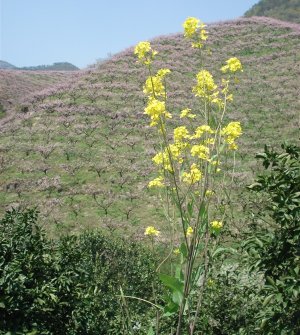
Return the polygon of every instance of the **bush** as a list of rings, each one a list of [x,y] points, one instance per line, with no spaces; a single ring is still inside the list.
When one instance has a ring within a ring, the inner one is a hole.
[[[267,204],[263,211],[255,214],[255,218],[261,218],[268,223],[264,226],[256,226],[245,244],[255,269],[263,273],[265,279],[263,307],[258,316],[261,323],[261,328],[265,334],[300,334],[300,328],[300,212],[300,147],[293,145],[282,145],[283,152],[279,153],[266,147],[264,153],[257,155],[258,158],[263,160],[263,165],[267,171],[264,175],[259,176],[254,184],[248,188],[263,195],[266,200]]]
[[[14,210],[7,213],[0,223],[0,333],[12,332],[18,334],[124,334],[122,320],[122,309],[118,295],[121,286],[125,294],[139,296],[151,300],[152,294],[151,283],[156,281],[154,260],[148,251],[135,243],[126,242],[122,239],[108,236],[99,232],[88,233],[78,236],[65,237],[56,242],[48,240],[42,230],[37,223],[37,213],[34,209],[21,212]],[[137,319],[141,324],[146,316],[143,306],[129,300],[133,324]]]

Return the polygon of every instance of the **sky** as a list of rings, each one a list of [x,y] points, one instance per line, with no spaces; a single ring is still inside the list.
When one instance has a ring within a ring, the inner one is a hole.
[[[196,17],[207,23],[222,21],[237,18],[241,16],[259,0],[118,0],[0,0],[0,59],[8,62],[18,67],[44,65],[49,65],[55,62],[69,62],[79,67],[84,68],[94,63],[99,59],[103,59],[124,49],[134,45],[141,41],[148,40],[161,35],[166,35],[182,31],[182,24],[187,17],[191,16]]]

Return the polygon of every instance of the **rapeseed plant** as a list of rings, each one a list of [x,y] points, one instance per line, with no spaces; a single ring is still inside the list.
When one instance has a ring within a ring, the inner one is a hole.
[[[210,275],[214,260],[213,256],[220,246],[220,237],[224,224],[225,212],[213,209],[213,204],[225,187],[221,182],[229,172],[221,169],[223,160],[238,147],[236,142],[243,132],[239,121],[233,121],[228,124],[224,124],[227,106],[234,98],[230,90],[231,81],[236,79],[237,72],[243,71],[241,62],[235,57],[228,59],[220,72],[224,75],[219,86],[210,71],[201,67],[195,77],[196,85],[191,84],[191,92],[199,99],[200,113],[184,106],[179,115],[169,112],[166,75],[172,75],[170,69],[162,68],[153,75],[153,65],[158,52],[153,50],[150,42],[139,42],[134,51],[139,61],[147,67],[149,75],[142,89],[148,101],[144,113],[150,117],[150,126],[157,128],[157,136],[160,149],[152,159],[159,176],[149,182],[148,187],[159,189],[169,228],[169,233],[162,233],[153,226],[146,227],[145,234],[153,241],[153,237],[163,236],[170,241],[170,253],[157,268],[159,272],[162,264],[170,264],[170,272],[166,274],[158,274],[166,289],[164,306],[157,306],[156,334],[159,334],[159,320],[162,309],[165,316],[178,315],[176,325],[176,335],[182,334],[184,324],[187,328],[189,334],[193,335],[196,330],[198,318],[201,308],[204,288],[213,280]],[[188,17],[184,23],[184,37],[192,41],[192,48],[204,49],[208,35],[202,22],[196,18]],[[173,129],[169,121],[171,118],[182,123]],[[223,176],[219,177],[221,171]],[[158,298],[154,297],[156,303]]]

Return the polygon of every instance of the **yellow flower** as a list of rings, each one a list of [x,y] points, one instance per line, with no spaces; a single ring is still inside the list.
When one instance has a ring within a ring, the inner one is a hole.
[[[190,138],[189,137],[189,133],[186,127],[185,126],[181,126],[174,129],[174,142],[177,143],[175,142],[180,142],[184,139]]]
[[[170,171],[168,172],[173,172],[172,166],[170,160],[170,155],[173,160],[178,160],[179,162],[181,161],[179,157],[180,153],[179,149],[176,145],[172,144],[171,145],[170,145],[163,151],[165,152],[158,152],[152,159],[153,162],[157,165],[161,165],[164,169]]]
[[[198,127],[197,127],[195,131],[195,134],[190,138],[195,139],[197,139],[201,137],[203,133],[206,133],[204,132],[211,134],[215,133],[214,132],[211,128],[211,127],[207,125],[203,125]]]
[[[173,250],[174,255],[176,255],[176,256],[180,254],[180,250],[181,249],[177,248]]]
[[[194,231],[192,227],[190,226],[187,228],[186,235],[188,237],[192,235]]]
[[[223,226],[223,223],[220,221],[212,221],[210,224],[212,229],[215,231],[219,231]]]
[[[144,235],[149,236],[155,236],[157,237],[160,233],[160,231],[156,229],[154,229],[156,228],[152,226],[148,226],[145,231],[144,234]]]
[[[157,52],[152,50],[150,42],[146,41],[144,41],[137,44],[134,50],[134,54],[137,55],[139,61],[147,65],[149,65],[154,57],[157,53]]]
[[[208,70],[201,70],[197,75],[197,82],[196,86],[193,87],[192,92],[196,94],[194,95],[207,100],[217,105],[222,106],[222,100],[218,98],[219,94],[218,88],[214,81],[213,77]]]
[[[183,182],[187,183],[188,184],[193,184],[201,180],[202,176],[202,174],[200,170],[197,167],[195,163],[192,164],[192,165],[189,173],[185,172],[183,172],[182,177]]]
[[[206,197],[210,197],[214,195],[216,193],[213,191],[208,189],[207,191],[206,189],[205,195]]]
[[[170,71],[169,69],[161,69],[157,72],[156,76],[152,76],[148,77],[143,88],[143,93],[148,96],[151,97],[155,98],[159,96],[165,96],[165,88],[162,81],[163,80],[165,75],[166,75],[171,72]]]
[[[147,78],[145,84],[143,88],[143,93],[146,95],[151,96],[155,98],[157,96],[164,96],[165,94],[165,88],[160,78],[158,77],[153,76]]]
[[[187,108],[183,110],[182,110],[180,115],[180,119],[181,118],[187,117],[192,119],[196,117],[196,115],[191,113],[191,109]]]
[[[159,176],[161,177],[158,177],[149,182],[148,186],[149,188],[156,187],[164,187],[163,179],[164,181],[163,177]]]
[[[193,145],[191,149],[191,154],[192,156],[196,156],[201,159],[205,160],[209,160],[209,155],[210,151],[209,148],[203,145]]]
[[[184,32],[184,36],[190,38],[195,34],[197,30],[200,26],[200,20],[196,18],[192,17],[188,17],[183,24]]]
[[[207,33],[205,29],[206,25],[202,23],[199,19],[192,17],[188,17],[183,24],[184,30],[184,35],[186,38],[190,38],[195,40],[196,41],[192,42],[192,47],[197,48],[202,48],[203,46],[203,42],[207,40]]]
[[[234,141],[242,134],[242,129],[240,123],[241,122],[230,122],[226,127],[222,128],[221,133],[221,135],[225,136],[225,142],[230,145],[229,146],[230,149],[235,150],[237,149],[237,146]]]
[[[158,70],[158,71],[156,76],[162,78],[168,74],[172,72],[168,69],[166,68],[165,68]]]
[[[225,73],[230,72],[234,73],[239,71],[243,72],[243,70],[242,65],[239,59],[235,57],[231,58],[226,61],[227,65],[223,66],[221,69],[222,72]]]
[[[148,114],[146,115],[150,116],[152,122],[151,122],[150,126],[154,126],[158,124],[158,122],[162,116],[165,116],[166,118],[170,118],[172,117],[171,114],[166,111],[165,106],[165,102],[160,101],[152,98],[153,99],[149,99],[147,107],[146,106],[144,114]]]
[[[208,279],[207,284],[209,287],[215,286],[214,285],[215,283],[213,279]]]

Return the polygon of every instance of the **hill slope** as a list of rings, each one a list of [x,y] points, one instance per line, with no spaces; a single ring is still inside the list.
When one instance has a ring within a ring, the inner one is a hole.
[[[0,60],[0,69],[15,69],[17,68],[13,65],[5,61]]]
[[[30,95],[35,92],[39,92],[47,88],[52,87],[67,80],[72,77],[77,76],[79,72],[53,71],[25,71],[13,69],[13,70],[0,70],[0,105],[2,105],[6,111],[6,116],[9,116],[13,111],[12,109],[28,99]],[[44,94],[50,94],[49,90],[48,93],[44,92]]]
[[[300,24],[300,0],[262,0],[257,4],[256,4],[249,10],[245,14],[246,17],[255,16],[263,16],[270,17],[286,21],[294,22]]]
[[[105,226],[113,232],[118,229],[139,235],[143,233],[143,226],[165,221],[155,195],[146,188],[152,172],[151,156],[153,157],[156,140],[154,129],[149,129],[148,121],[143,114],[144,102],[142,87],[147,74],[143,67],[137,63],[131,48],[117,55],[97,68],[87,72],[75,81],[61,86],[49,95],[40,94],[32,98],[27,114],[19,114],[2,128],[0,142],[1,181],[0,200],[2,211],[12,205],[27,205],[38,204],[47,229],[55,235],[59,231],[72,232],[87,228]],[[209,43],[213,55],[206,56],[205,65],[217,77],[225,60],[233,56],[239,57],[244,65],[244,72],[234,94],[235,100],[230,107],[230,119],[241,121],[244,131],[237,159],[237,172],[233,177],[236,184],[243,185],[257,168],[253,158],[255,152],[262,149],[265,143],[277,145],[286,140],[297,141],[299,137],[298,130],[299,103],[298,99],[300,63],[300,30],[298,25],[293,25],[267,18],[247,18],[208,26]],[[173,114],[187,107],[197,110],[197,101],[191,92],[195,76],[200,68],[200,57],[180,35],[158,37],[152,41],[153,47],[160,51],[154,64],[155,68],[168,67],[172,70],[168,80],[169,102]],[[238,208],[240,198],[233,204]]]

